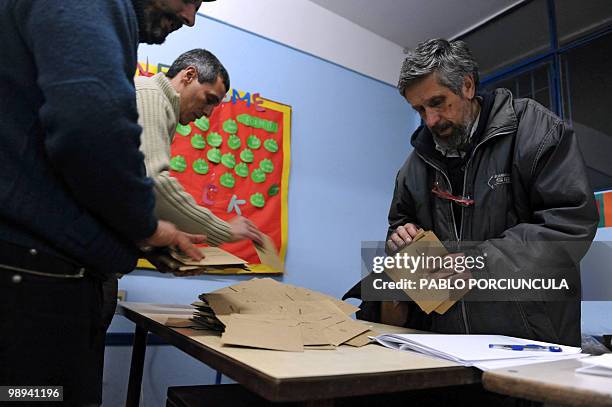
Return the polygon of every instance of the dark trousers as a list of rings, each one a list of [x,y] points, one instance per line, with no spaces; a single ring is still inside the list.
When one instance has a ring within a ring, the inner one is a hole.
[[[111,279],[104,283],[98,279],[87,276],[76,279],[44,277],[7,270],[0,267],[0,385],[53,385],[64,386],[64,406],[101,405],[105,335],[116,305],[117,279]],[[37,406],[44,404],[36,402]]]

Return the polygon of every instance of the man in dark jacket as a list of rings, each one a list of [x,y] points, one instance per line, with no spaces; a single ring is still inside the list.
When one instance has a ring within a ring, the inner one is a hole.
[[[139,40],[160,44],[168,34],[184,24],[193,25],[199,1],[175,0],[113,0],[89,2],[78,0],[0,0],[0,58],[3,62],[0,70],[0,239],[0,385],[22,386],[33,385],[63,386],[65,405],[101,404],[103,350],[106,325],[100,320],[103,310],[102,283],[108,276],[132,271],[139,254],[138,247],[178,245],[195,259],[201,256],[192,243],[203,241],[203,237],[184,234],[169,223],[158,221],[153,213],[154,199],[151,181],[145,177],[143,157],[139,150],[140,129],[138,125],[133,79]]]
[[[485,270],[474,270],[472,278],[508,279],[513,277],[566,279],[574,296],[551,299],[545,294],[522,291],[519,297],[512,299],[500,292],[499,297],[483,301],[476,289],[442,315],[434,312],[428,316],[429,330],[444,333],[501,334],[580,346],[580,295],[579,262],[588,249],[596,231],[598,216],[585,168],[573,131],[562,120],[532,99],[514,99],[509,91],[502,89],[477,97],[478,66],[464,42],[435,39],[424,42],[409,53],[403,65],[399,82],[399,91],[420,115],[424,124],[412,136],[413,151],[397,175],[394,194],[389,214],[389,227],[386,246],[388,252],[393,252],[410,243],[419,229],[432,230],[452,251],[465,252],[462,242],[471,240],[470,255],[486,255]]]

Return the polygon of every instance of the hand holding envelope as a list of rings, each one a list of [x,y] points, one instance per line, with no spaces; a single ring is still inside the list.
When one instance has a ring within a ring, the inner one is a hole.
[[[415,258],[419,257],[423,258],[434,257],[442,259],[442,265],[447,264],[444,260],[449,258],[453,260],[452,264],[457,264],[455,260],[463,256],[463,253],[450,254],[433,232],[419,229],[411,223],[397,229],[396,233],[392,234],[387,243],[387,248],[402,247],[396,254]],[[452,267],[433,267],[428,264],[422,264],[416,269],[411,272],[395,267],[386,268],[385,272],[393,281],[398,282],[404,279],[415,280],[417,287],[422,279],[430,280],[441,279],[471,279],[471,273],[467,270],[460,273]],[[422,310],[428,314],[434,311],[440,314],[445,313],[457,301],[451,298],[451,291],[443,289],[426,289],[408,290],[403,290]],[[468,289],[453,294],[453,298],[458,298],[467,294]]]

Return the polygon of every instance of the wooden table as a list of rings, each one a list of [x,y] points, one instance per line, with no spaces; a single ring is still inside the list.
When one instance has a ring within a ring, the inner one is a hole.
[[[147,333],[152,332],[167,342],[236,381],[249,390],[268,400],[277,402],[302,401],[312,402],[318,400],[323,405],[338,397],[356,396],[479,383],[481,372],[476,369],[463,367],[455,363],[437,359],[411,352],[400,352],[372,344],[359,348],[341,346],[334,350],[307,350],[303,352],[286,352],[222,346],[220,342],[220,333],[181,328],[171,328],[164,325],[168,318],[189,318],[193,311],[192,306],[164,305],[122,302],[119,307],[120,313],[136,324],[126,406],[138,406],[143,372]],[[415,332],[408,329],[378,324],[369,324],[380,332],[410,333]]]
[[[584,407],[612,406],[612,378],[576,373],[575,369],[584,365],[578,360],[567,360],[565,361],[548,362],[488,371],[483,374],[482,381],[485,389],[494,392],[539,402],[560,404],[569,406]]]

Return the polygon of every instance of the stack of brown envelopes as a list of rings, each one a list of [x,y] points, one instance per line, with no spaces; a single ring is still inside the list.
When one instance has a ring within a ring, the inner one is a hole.
[[[200,247],[199,249],[204,256],[202,260],[196,261],[181,253],[173,249],[165,248],[155,249],[145,254],[146,259],[155,266],[158,271],[165,273],[172,273],[178,276],[185,276],[209,274],[227,274],[227,270],[232,270],[236,274],[249,273],[249,264],[243,259],[217,247]],[[261,263],[267,266],[270,272],[283,272],[283,266],[276,249],[270,237],[263,235],[263,245],[254,245]]]
[[[361,346],[367,344],[369,335],[375,335],[366,324],[353,319],[349,316],[357,311],[357,307],[324,294],[296,286],[280,283],[270,278],[248,280],[210,293],[200,295],[200,301],[193,304],[197,309],[192,320],[206,328],[222,332],[221,343],[228,345],[288,351],[302,351],[306,349],[333,349],[342,344]]]

